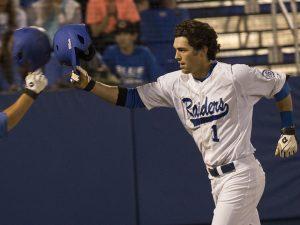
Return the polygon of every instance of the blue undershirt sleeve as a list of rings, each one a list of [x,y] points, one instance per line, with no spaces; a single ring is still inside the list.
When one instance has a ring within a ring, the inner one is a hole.
[[[132,89],[127,89],[127,94],[125,104],[124,106],[128,108],[132,108],[130,109],[137,108],[144,108],[145,106],[142,101],[140,97],[136,88],[130,88]]]
[[[280,111],[281,124],[281,128],[291,127],[294,126],[294,121],[292,111],[282,111],[281,113]],[[290,93],[290,88],[287,82],[286,81],[282,88],[278,93],[274,95],[276,102],[278,102],[282,100],[287,97]]]
[[[286,81],[282,88],[278,93],[274,95],[274,97],[277,102],[280,101],[285,98],[290,94],[290,88],[287,82]]]

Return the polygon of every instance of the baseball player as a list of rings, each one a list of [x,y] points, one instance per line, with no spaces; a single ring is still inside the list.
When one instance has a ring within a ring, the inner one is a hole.
[[[76,65],[75,58],[80,58],[71,47],[68,52],[56,52],[57,56],[65,59],[69,58],[69,62],[77,72],[72,74],[71,79],[75,86],[90,92],[113,104],[130,108],[145,107],[149,109],[157,107],[174,107],[185,128],[194,139],[203,157],[211,184],[215,207],[212,225],[259,225],[260,223],[257,207],[263,193],[265,182],[265,174],[260,164],[255,158],[253,154],[255,150],[250,141],[252,122],[253,106],[262,97],[275,98],[280,112],[282,126],[281,133],[275,153],[276,156],[287,157],[295,154],[297,150],[297,144],[292,113],[292,104],[291,97],[285,74],[278,73],[268,70],[261,70],[241,64],[232,65],[216,61],[215,57],[220,48],[215,30],[207,24],[194,20],[187,20],[176,26],[175,32],[174,47],[176,51],[175,57],[180,66],[180,70],[162,76],[155,82],[143,85],[133,89],[128,89],[115,86],[109,86],[95,81],[80,67]],[[54,44],[59,49],[78,35],[75,31],[58,37]],[[86,51],[87,47],[77,45],[81,52]]]
[[[0,112],[0,137],[5,136],[12,128],[18,124],[18,123],[29,109],[42,90],[47,86],[47,79],[39,69],[46,64],[50,57],[51,49],[50,43],[48,37],[41,28],[33,27],[29,27],[16,30],[13,35],[13,57],[19,68],[21,74],[25,80],[25,88],[23,94],[18,98],[16,102],[2,112]]]

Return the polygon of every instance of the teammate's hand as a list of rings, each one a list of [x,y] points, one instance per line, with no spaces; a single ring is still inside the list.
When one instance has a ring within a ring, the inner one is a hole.
[[[282,134],[278,142],[278,144],[275,152],[275,156],[279,156],[283,158],[286,157],[288,157],[294,155],[297,151],[297,140],[295,134],[295,128],[287,128],[289,129],[287,133],[283,128]]]
[[[44,75],[41,70],[37,70],[31,73],[27,73],[29,74],[25,77],[25,89],[27,89],[35,93],[35,94],[39,94],[40,92],[44,90],[48,83],[48,81],[46,77]]]
[[[77,73],[73,72],[71,74],[70,80],[71,82],[75,87],[89,91],[94,87],[95,83],[93,80],[84,69],[77,65],[76,70]]]

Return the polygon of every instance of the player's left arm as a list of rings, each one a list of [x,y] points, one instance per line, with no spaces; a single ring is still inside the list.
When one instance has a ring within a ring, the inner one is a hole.
[[[281,136],[278,142],[278,144],[275,152],[275,156],[279,156],[283,158],[288,157],[295,154],[297,151],[297,145],[296,130],[295,125],[293,119],[293,107],[292,100],[288,83],[286,82],[283,87],[274,97],[276,101],[276,105],[280,111],[281,123]]]

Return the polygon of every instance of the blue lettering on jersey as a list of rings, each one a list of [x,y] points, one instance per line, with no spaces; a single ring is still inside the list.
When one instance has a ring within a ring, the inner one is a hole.
[[[188,115],[188,117],[193,124],[194,126],[198,126],[202,124],[210,122],[221,118],[228,114],[229,110],[229,108],[228,104],[224,102],[222,98],[221,97],[219,101],[208,101],[208,99],[206,96],[204,103],[202,104],[199,102],[193,105],[193,101],[189,98],[183,98],[182,101],[184,103],[186,111]]]

